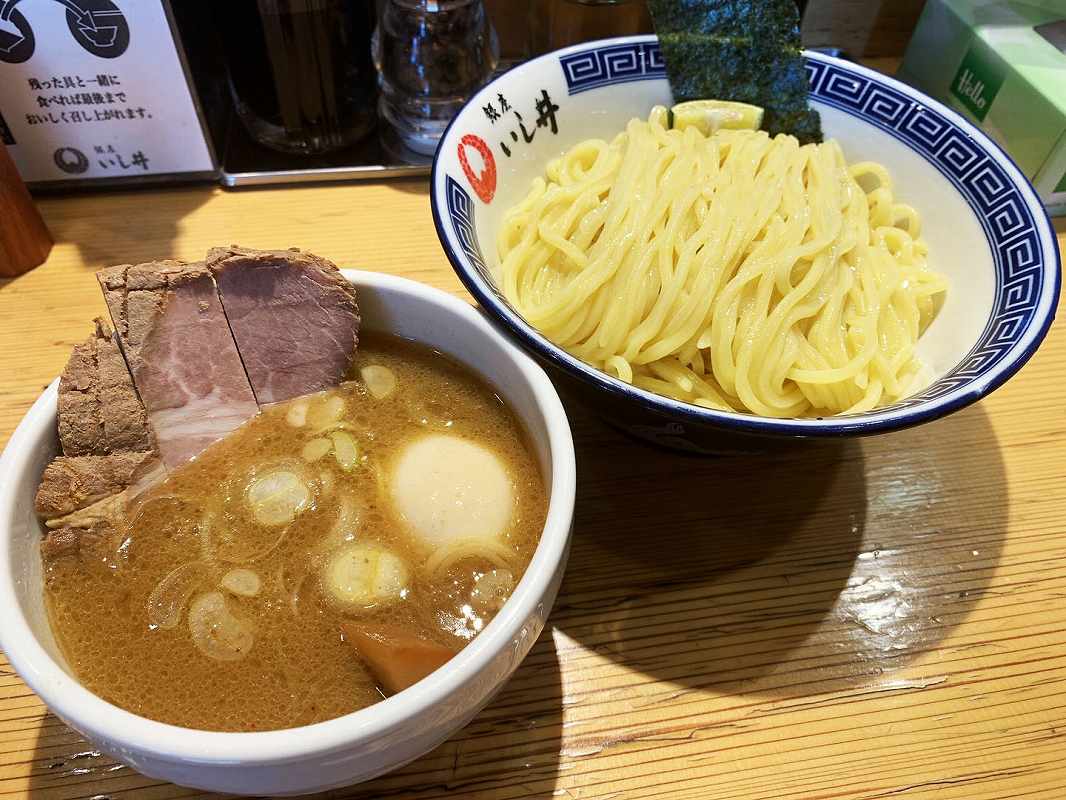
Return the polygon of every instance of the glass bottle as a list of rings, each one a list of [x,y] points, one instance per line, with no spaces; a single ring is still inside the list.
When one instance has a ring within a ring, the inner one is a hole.
[[[499,47],[495,31],[487,14],[482,0],[379,0],[379,21],[374,36],[374,60],[379,72],[380,93],[379,114],[405,147],[421,155],[432,155],[445,128],[470,95],[487,82],[498,62]]]
[[[373,5],[369,0],[226,0],[212,4],[226,56],[230,88],[237,114],[251,136],[264,145],[286,153],[319,154],[347,147],[368,133],[375,125],[376,78],[370,52],[371,33],[374,25]]]

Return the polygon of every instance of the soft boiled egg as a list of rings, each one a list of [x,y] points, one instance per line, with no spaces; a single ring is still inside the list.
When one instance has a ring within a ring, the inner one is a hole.
[[[405,447],[395,463],[390,483],[391,496],[396,509],[415,535],[433,548],[461,538],[496,539],[503,534],[511,518],[515,503],[513,480],[502,460],[489,449],[455,435],[434,434],[419,438]]]

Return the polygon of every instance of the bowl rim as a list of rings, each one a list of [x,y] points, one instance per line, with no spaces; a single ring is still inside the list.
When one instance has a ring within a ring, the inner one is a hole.
[[[917,89],[867,67],[809,49],[802,50],[805,58],[849,71],[896,90],[941,115],[979,145],[1002,168],[1030,212],[1046,255],[1040,269],[1049,283],[1038,303],[1024,338],[1010,349],[1022,348],[1011,358],[1005,357],[989,371],[938,397],[900,408],[821,418],[771,418],[746,413],[720,411],[682,402],[630,385],[581,361],[547,339],[497,296],[453,244],[453,235],[446,226],[441,205],[444,192],[440,155],[452,146],[457,127],[471,109],[479,107],[485,97],[496,91],[497,83],[511,73],[573,53],[618,45],[658,42],[654,33],[589,41],[552,51],[519,64],[495,77],[467,100],[443,132],[431,167],[430,194],[432,216],[439,241],[457,276],[491,318],[523,347],[564,372],[616,398],[635,402],[669,419],[738,433],[803,438],[829,438],[886,433],[931,421],[965,408],[1001,386],[1028,362],[1044,340],[1056,314],[1061,284],[1062,258],[1050,219],[1034,188],[1011,157],[995,141],[955,111]]]
[[[381,273],[346,269],[341,271],[353,285],[415,295],[440,309],[441,319],[462,317],[499,346],[523,374],[545,423],[552,476],[548,510],[540,541],[521,581],[492,622],[448,663],[412,687],[368,707],[334,719],[300,727],[258,732],[221,732],[187,728],[151,720],[115,706],[86,689],[54,661],[31,630],[17,600],[11,550],[12,535],[6,520],[24,500],[17,497],[17,481],[8,476],[23,474],[34,455],[33,442],[43,425],[54,427],[58,378],[51,383],[24,416],[0,457],[0,541],[0,609],[4,609],[0,644],[15,670],[55,714],[92,739],[100,739],[128,753],[147,753],[164,761],[215,766],[249,766],[286,764],[351,748],[359,741],[369,741],[406,725],[418,730],[418,717],[428,709],[446,702],[457,689],[477,676],[501,652],[511,647],[527,619],[541,612],[546,619],[549,609],[539,609],[555,575],[567,555],[576,493],[575,451],[567,416],[555,389],[540,366],[499,332],[472,305],[440,289],[405,278]]]

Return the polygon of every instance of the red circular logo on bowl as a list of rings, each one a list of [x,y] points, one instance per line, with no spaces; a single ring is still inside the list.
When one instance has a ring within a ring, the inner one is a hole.
[[[468,134],[463,136],[457,148],[458,157],[462,168],[467,178],[478,197],[486,204],[491,203],[496,187],[496,166],[494,158],[489,148],[483,139],[473,134]],[[468,146],[474,148],[481,156],[484,164],[481,174],[476,176],[468,161],[466,150]]]

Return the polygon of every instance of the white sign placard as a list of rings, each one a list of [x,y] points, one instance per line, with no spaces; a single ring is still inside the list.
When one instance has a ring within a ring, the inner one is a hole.
[[[161,0],[0,0],[0,133],[25,182],[105,178],[123,178],[170,173],[211,172],[214,166]]]

